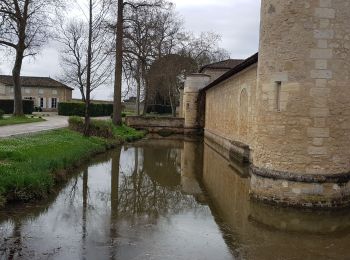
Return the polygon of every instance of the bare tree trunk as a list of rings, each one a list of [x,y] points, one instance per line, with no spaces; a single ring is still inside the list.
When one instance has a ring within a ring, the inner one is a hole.
[[[176,107],[174,95],[173,95],[171,90],[172,88],[173,87],[169,88],[169,98],[172,111],[172,116],[175,117],[176,117]]]
[[[140,114],[140,100],[141,84],[141,79],[140,66],[141,68],[140,63],[140,62],[138,59],[137,64],[137,92],[136,109],[138,117]]]
[[[89,5],[89,31],[88,44],[88,48],[87,53],[88,51],[87,66],[87,82],[86,87],[85,106],[85,119],[84,136],[89,136],[90,134],[90,102],[91,82],[91,73],[92,53],[92,0],[90,0]]]
[[[14,66],[12,72],[14,87],[14,113],[13,111],[14,116],[22,116],[24,115],[23,110],[22,98],[21,87],[21,72],[22,64],[24,56],[24,50],[25,48],[24,41],[21,40],[18,45],[17,49],[16,50],[16,58]]]
[[[143,115],[146,115],[148,106],[148,94],[149,96],[148,89],[148,82],[146,74],[146,66],[145,62],[142,62],[141,66],[142,76],[144,80],[144,94],[145,92],[144,99],[144,104]]]
[[[122,126],[122,117],[121,113],[122,107],[121,101],[122,83],[122,73],[123,51],[123,14],[124,4],[123,0],[118,0],[118,13],[117,18],[116,41],[116,46],[115,75],[114,92],[114,96],[113,119],[113,124],[117,126]]]

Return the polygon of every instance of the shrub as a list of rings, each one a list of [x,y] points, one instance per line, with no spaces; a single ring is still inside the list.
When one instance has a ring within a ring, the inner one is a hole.
[[[118,127],[114,126],[111,120],[91,120],[90,127],[90,135],[94,136],[101,137],[108,139],[117,139],[125,141],[132,141],[140,139],[145,135],[145,133],[126,126],[125,125]],[[74,116],[69,118],[69,129],[82,133],[84,132],[84,118]]]
[[[60,102],[58,105],[58,113],[59,115],[68,116],[84,116],[85,114],[85,104],[82,102]],[[108,116],[112,114],[113,110],[113,106],[114,105],[110,104],[91,103],[90,106],[90,116],[93,117]]]
[[[3,119],[3,117],[5,113],[4,111],[0,109],[0,119]]]
[[[90,127],[90,133],[92,136],[96,136],[101,137],[108,139],[110,138],[114,138],[114,136],[112,122],[108,121],[98,120],[91,120]],[[84,133],[84,119],[76,116],[74,116],[69,118],[69,128],[75,131],[82,133]]]
[[[12,114],[14,109],[14,100],[0,100],[0,109],[4,111],[5,114]],[[34,110],[34,101],[32,100],[23,100],[23,112],[26,114],[32,114]]]

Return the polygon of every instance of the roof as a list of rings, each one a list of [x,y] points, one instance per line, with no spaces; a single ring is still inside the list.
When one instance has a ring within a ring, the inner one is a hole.
[[[21,76],[21,83],[23,87],[62,87],[70,89],[74,89],[64,84],[49,77],[37,77]],[[0,83],[11,86],[13,85],[13,80],[12,76],[6,75],[0,75]]]
[[[252,56],[248,58],[227,72],[211,83],[201,90],[202,91],[206,91],[224,81],[235,75],[254,64],[256,64],[258,61],[258,53],[257,53]]]
[[[245,60],[239,59],[229,59],[225,60],[209,64],[202,67],[199,72],[203,72],[203,70],[208,69],[228,69],[226,70],[231,69],[235,67],[244,61]]]

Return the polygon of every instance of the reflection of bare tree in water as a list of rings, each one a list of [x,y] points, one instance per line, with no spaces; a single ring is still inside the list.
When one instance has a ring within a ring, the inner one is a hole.
[[[118,235],[117,227],[118,209],[119,203],[118,199],[119,183],[119,179],[120,159],[121,147],[118,147],[114,152],[112,156],[111,173],[111,213],[110,234],[111,243],[110,250],[111,248],[110,258],[112,259],[116,259],[117,252],[116,251],[116,246],[115,246]]]
[[[136,217],[141,215],[145,215],[154,220],[160,215],[165,215],[171,211],[173,213],[178,213],[185,209],[191,208],[195,208],[197,204],[195,200],[192,196],[187,196],[181,193],[181,179],[179,163],[180,158],[179,153],[180,151],[176,149],[158,149],[145,147],[139,150],[135,147],[134,168],[120,173],[119,198],[119,209],[118,211],[120,216]]]
[[[21,221],[15,220],[14,225],[13,232],[13,236],[14,241],[12,241],[10,246],[9,251],[8,259],[15,259],[19,256],[21,256],[22,246],[22,240],[21,229],[22,225]]]
[[[83,173],[83,199],[82,218],[82,248],[83,256],[85,256],[86,245],[87,233],[87,216],[88,198],[88,169],[85,169]]]

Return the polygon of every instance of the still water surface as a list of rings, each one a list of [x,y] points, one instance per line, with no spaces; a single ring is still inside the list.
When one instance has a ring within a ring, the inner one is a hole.
[[[148,140],[128,146],[124,146],[97,158],[81,169],[55,194],[46,202],[23,205],[15,205],[0,211],[0,259],[192,259],[350,259],[350,212],[305,211],[272,207],[249,200],[249,181],[245,169],[228,161],[208,145],[198,142],[159,140]]]

